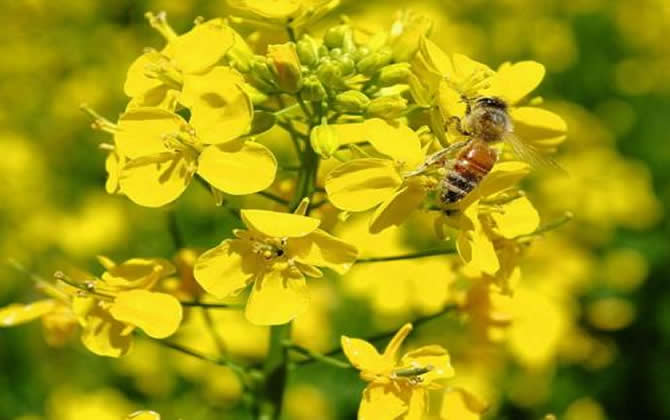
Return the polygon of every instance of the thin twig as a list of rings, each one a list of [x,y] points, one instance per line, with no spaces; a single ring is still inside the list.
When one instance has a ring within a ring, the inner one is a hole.
[[[340,368],[348,369],[352,368],[351,364],[322,354],[309,349],[290,342],[285,342],[284,345],[290,350],[295,352],[314,360]]]
[[[408,254],[399,255],[391,256],[377,257],[361,258],[356,260],[356,264],[360,264],[381,262],[401,260],[421,258],[433,256],[456,254],[456,248],[448,248],[446,249],[431,249]]]
[[[286,206],[290,203],[286,200],[273,194],[269,193],[265,191],[259,191],[261,192],[257,192],[257,194],[262,196],[279,204]]]
[[[198,301],[194,301],[190,302],[180,301],[180,304],[185,307],[196,307],[214,309],[232,309],[237,310],[245,308],[243,304],[236,304],[214,303],[207,303]]]

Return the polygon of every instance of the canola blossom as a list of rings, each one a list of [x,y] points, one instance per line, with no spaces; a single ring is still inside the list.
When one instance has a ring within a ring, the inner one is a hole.
[[[473,330],[473,340],[499,341],[508,328],[512,338],[530,333],[526,323],[515,329],[511,299],[533,293],[519,287],[526,251],[539,235],[557,228],[572,216],[551,221],[525,192],[523,181],[566,140],[567,125],[561,116],[541,107],[542,99],[531,97],[546,75],[544,65],[534,61],[507,62],[495,69],[454,51],[444,51],[431,40],[432,20],[414,13],[400,13],[387,31],[368,31],[347,19],[320,32],[312,28],[339,5],[339,0],[230,0],[234,16],[196,20],[192,28],[178,35],[163,13],[145,15],[166,42],[160,49],[148,48],[129,65],[123,89],[130,100],[114,122],[85,107],[96,127],[111,137],[100,147],[107,152],[105,191],[121,202],[128,200],[153,212],[168,209],[168,230],[177,249],[176,257],[132,258],[120,263],[99,256],[104,271],[99,277],[76,270],[56,273],[54,282],[31,275],[46,299],[0,308],[0,327],[11,327],[41,318],[48,344],[63,345],[77,332],[86,349],[100,356],[133,358],[130,348],[148,340],[221,370],[184,365],[182,375],[206,382],[214,392],[224,389],[241,401],[252,416],[267,420],[280,419],[292,369],[311,362],[358,370],[364,385],[357,414],[360,420],[419,420],[438,410],[440,419],[479,419],[489,406],[488,395],[469,382],[452,360],[449,341],[415,347],[401,354],[400,349],[413,327],[440,316],[460,315]],[[375,306],[397,316],[395,299],[404,299],[419,317],[383,337],[391,340],[381,354],[369,340],[340,335],[339,346],[328,351],[330,328],[320,336],[313,331],[325,329],[341,282],[343,290],[382,289]],[[518,137],[518,143],[502,141],[485,143],[493,165],[476,180],[468,176],[459,149],[482,139],[468,125],[473,107],[482,97],[503,105],[511,120],[505,128]],[[217,231],[219,245],[199,249],[179,232],[180,200],[198,202],[201,218],[225,213],[232,222]],[[606,328],[623,325],[631,319],[616,301],[594,306],[589,315]],[[462,178],[462,199],[447,203],[442,200],[450,173]],[[194,180],[205,186],[208,200],[184,192]],[[136,411],[127,419],[160,420],[156,411]],[[622,317],[602,320],[607,308],[618,309]],[[399,242],[397,231],[412,231],[411,241]],[[413,252],[408,243],[434,246]],[[127,370],[143,370],[141,363],[128,363]],[[267,345],[255,346],[250,337],[261,337]],[[356,229],[363,212],[367,229]],[[526,360],[536,360],[519,350],[519,359]]]

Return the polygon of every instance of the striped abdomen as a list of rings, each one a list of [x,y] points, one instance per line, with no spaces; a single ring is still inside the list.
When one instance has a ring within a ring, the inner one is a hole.
[[[443,204],[449,204],[457,202],[461,200],[477,186],[481,181],[491,170],[497,159],[496,151],[492,149],[483,141],[473,141],[470,145],[463,149],[458,156],[454,165],[442,182],[440,196],[440,198]]]

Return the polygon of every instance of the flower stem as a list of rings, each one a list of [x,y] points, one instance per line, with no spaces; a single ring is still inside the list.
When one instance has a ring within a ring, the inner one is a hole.
[[[263,371],[265,379],[260,402],[258,417],[259,420],[275,420],[279,419],[281,415],[282,405],[287,378],[287,373],[288,349],[282,344],[290,338],[292,324],[289,323],[281,325],[275,325],[270,328],[270,345],[269,352],[263,364]]]
[[[336,367],[346,369],[353,368],[349,363],[325,355],[311,350],[295,344],[291,342],[285,342],[284,344],[288,349],[307,357],[312,360],[321,362]]]
[[[223,304],[215,303],[206,303],[198,301],[181,301],[180,304],[185,307],[194,307],[214,309],[230,309],[239,310],[244,309],[244,305],[240,304],[229,304],[221,303]]]
[[[257,194],[262,196],[281,205],[288,206],[289,202],[286,200],[273,194],[263,191],[261,191],[257,193]]]
[[[408,254],[391,256],[377,257],[361,258],[356,260],[356,264],[360,264],[381,262],[401,260],[421,258],[433,256],[455,254],[457,249],[451,248],[447,248],[445,249],[431,249]]]

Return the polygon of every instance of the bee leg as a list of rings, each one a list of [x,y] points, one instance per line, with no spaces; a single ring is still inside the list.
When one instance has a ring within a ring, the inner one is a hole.
[[[465,146],[470,140],[466,140],[449,145],[441,150],[427,157],[423,164],[412,171],[405,173],[404,176],[407,177],[417,175],[422,173],[426,171],[429,167],[440,163],[444,163],[446,157],[451,153]]]
[[[471,134],[462,128],[462,122],[460,118],[456,116],[451,116],[447,121],[445,129],[446,129],[448,133],[450,126],[454,126],[457,132],[462,135],[464,136],[468,136]]]

